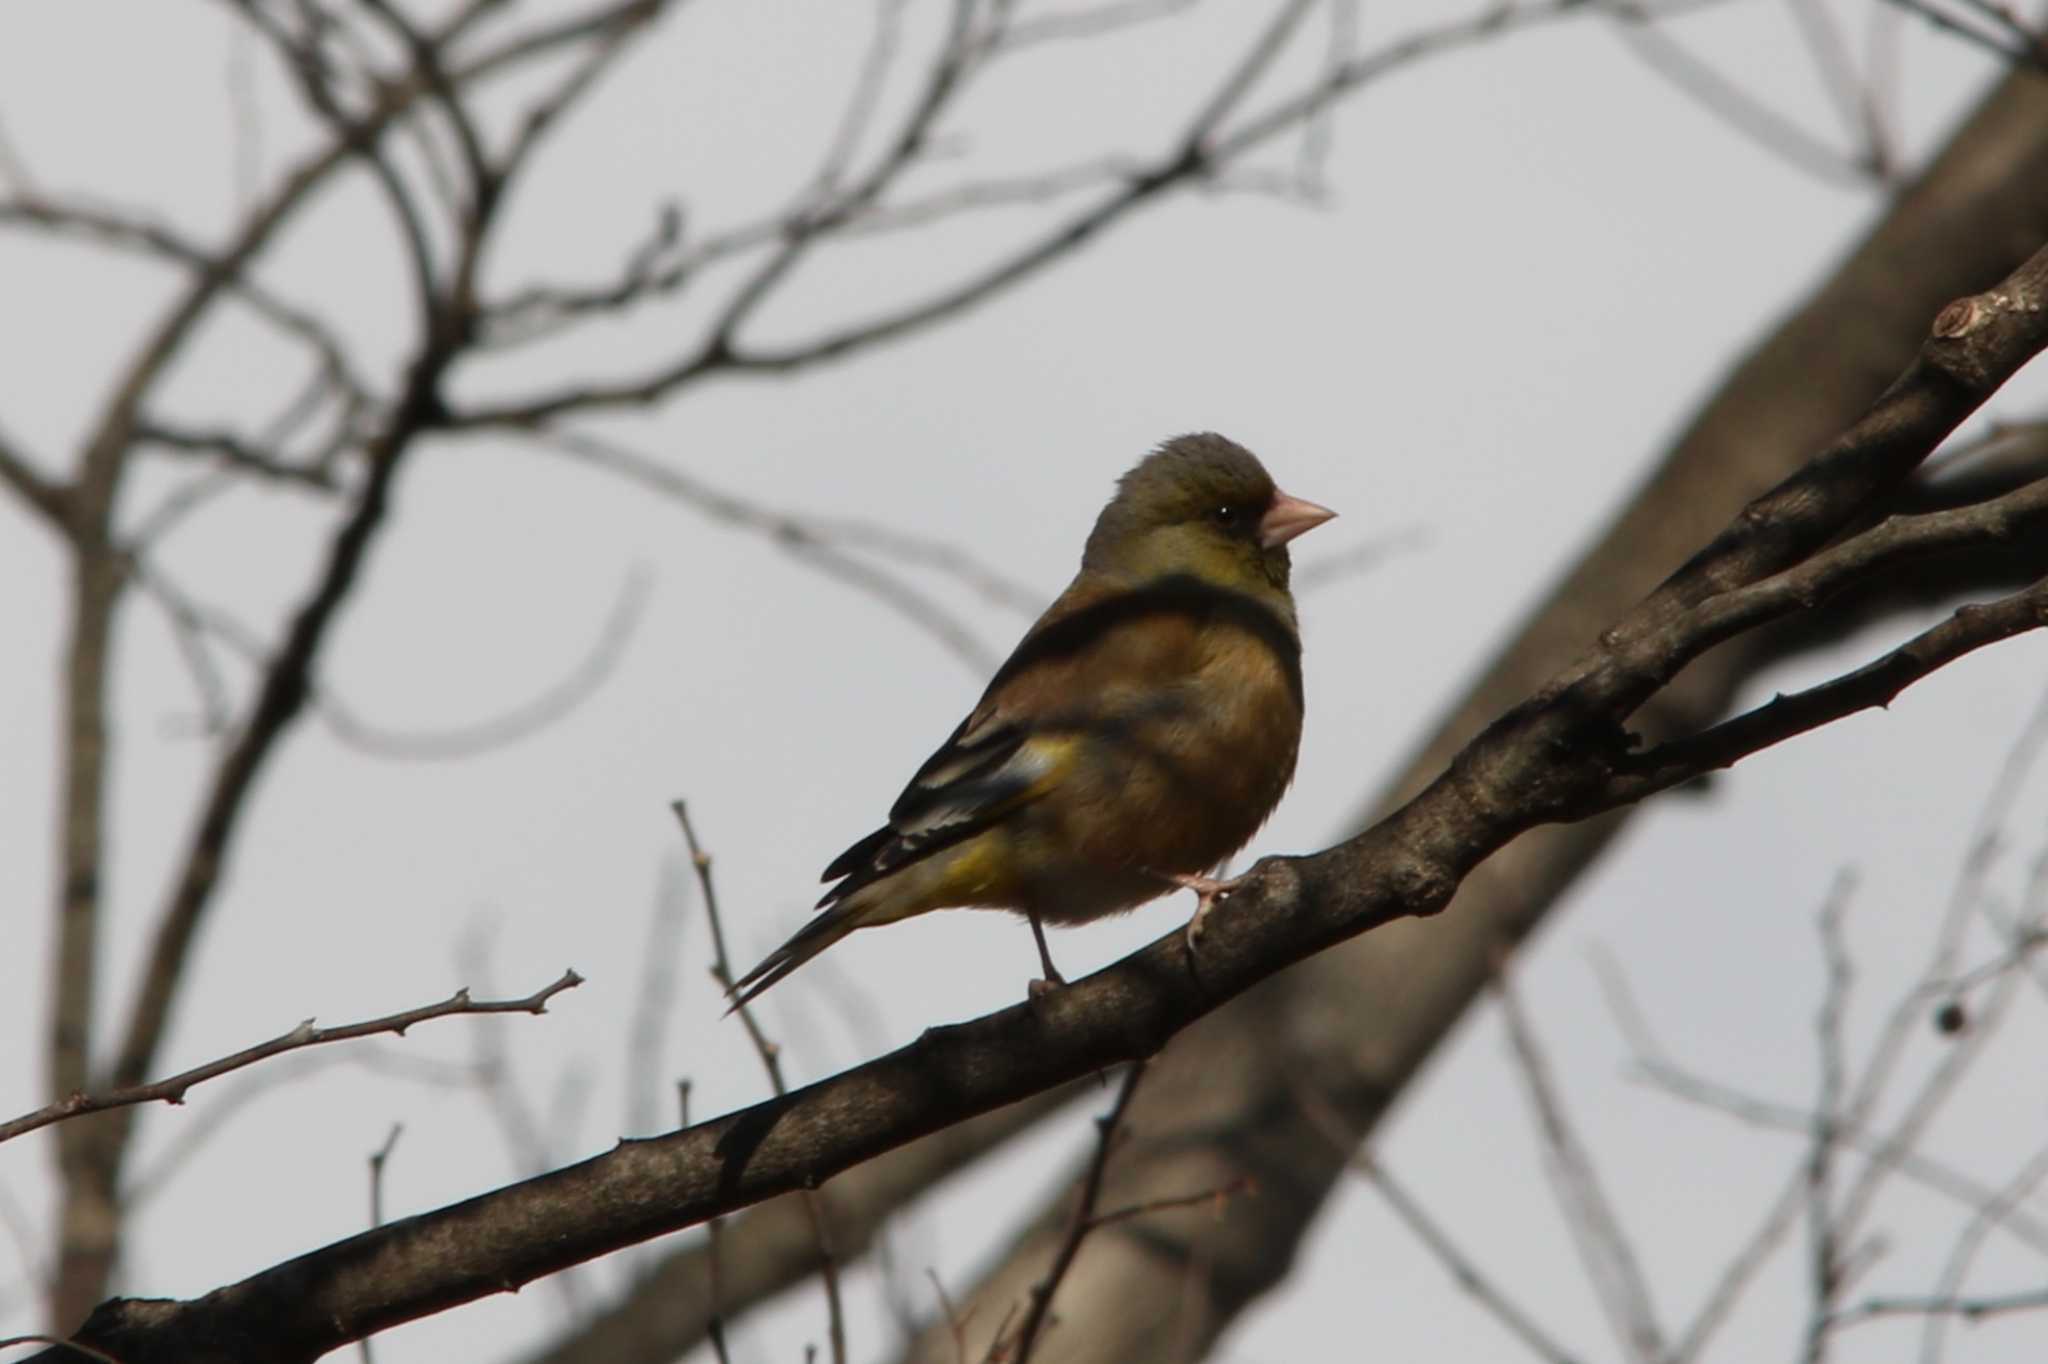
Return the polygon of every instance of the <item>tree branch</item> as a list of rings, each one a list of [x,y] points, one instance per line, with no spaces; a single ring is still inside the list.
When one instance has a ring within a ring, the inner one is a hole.
[[[0,1123],[0,1142],[85,1114],[159,1101],[180,1106],[190,1087],[283,1054],[309,1047],[384,1033],[403,1036],[411,1025],[448,1016],[520,1012],[538,1015],[547,1012],[547,1003],[555,996],[584,982],[582,977],[570,969],[554,982],[521,999],[475,1001],[464,988],[445,1000],[366,1021],[330,1027],[316,1027],[310,1018],[283,1034],[160,1080],[97,1094],[76,1093],[43,1108]]]

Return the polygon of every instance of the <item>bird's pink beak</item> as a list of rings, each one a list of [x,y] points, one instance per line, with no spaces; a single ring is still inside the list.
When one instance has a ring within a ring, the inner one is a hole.
[[[1333,518],[1337,513],[1318,504],[1276,491],[1274,502],[1259,521],[1259,535],[1262,546],[1268,549],[1276,548]]]

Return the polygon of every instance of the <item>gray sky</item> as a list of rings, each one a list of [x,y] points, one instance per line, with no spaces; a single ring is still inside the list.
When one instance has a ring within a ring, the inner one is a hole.
[[[1257,449],[1284,487],[1343,513],[1296,549],[1303,569],[1385,536],[1403,551],[1304,600],[1309,718],[1298,782],[1252,853],[1323,847],[1641,473],[1730,358],[1869,221],[1875,199],[1774,160],[1672,88],[1599,24],[1574,21],[1418,64],[1342,106],[1321,210],[1256,196],[1178,197],[1025,288],[936,331],[788,381],[725,381],[604,431],[732,493],[796,512],[870,519],[961,544],[1049,600],[1117,473],[1165,435],[1216,428]],[[566,1093],[584,1100],[548,1154],[557,1164],[606,1148],[631,1112],[620,1059],[658,879],[677,868],[668,800],[687,796],[710,848],[743,966],[802,921],[824,862],[871,826],[986,679],[874,603],[746,535],[514,440],[443,445],[402,477],[398,521],[346,618],[322,680],[371,724],[432,732],[509,710],[567,670],[636,572],[652,589],[616,674],[570,718],[515,746],[457,762],[374,760],[307,724],[265,779],[165,1056],[182,1067],[316,1016],[333,1023],[438,999],[458,984],[524,994],[571,964],[590,979],[545,1017],[492,1027],[543,1119]],[[1624,1077],[1625,1045],[1599,999],[1588,952],[1611,952],[1675,1057],[1788,1104],[1810,1100],[1822,965],[1813,918],[1839,871],[1854,867],[1852,1042],[1863,1047],[1919,965],[1992,777],[2040,694],[2048,641],[2028,637],[1953,666],[1892,707],[1809,736],[1641,819],[1522,962],[1519,984],[1669,1318],[1686,1317],[1797,1162],[1800,1144],[1677,1104]],[[706,230],[759,213],[800,183],[843,96],[869,11],[706,0],[624,68],[527,186],[490,278],[602,274],[674,195]],[[363,1226],[366,1155],[404,1122],[385,1188],[393,1215],[441,1206],[521,1173],[484,1102],[341,1061],[250,1106],[148,1205],[124,1291],[191,1296]],[[230,89],[252,62],[270,173],[306,135],[280,77],[211,7],[91,3],[15,12],[0,48],[0,128],[41,185],[149,206],[205,236],[223,229],[237,196]],[[1380,1142],[1381,1158],[1552,1331],[1593,1360],[1614,1349],[1556,1211],[1496,1017],[1482,1009]],[[40,1102],[62,557],[10,503],[0,514],[0,616],[15,647],[0,686],[0,848],[6,866],[0,1110]],[[854,937],[766,999],[797,1075],[810,1078],[1015,998],[1035,966],[1026,929],[1006,915],[945,914]],[[1370,1333],[1388,1358],[1521,1358],[1362,1186],[1334,1201],[1293,1281],[1247,1317],[1222,1354],[1245,1361],[1325,1357],[1328,1332]],[[0,427],[60,461],[164,287],[142,266],[0,234]],[[1149,148],[1241,39],[1252,7],[1233,7],[1163,39],[1046,52],[1061,98],[1019,70],[970,107],[961,154],[1017,168],[1056,164],[1119,128]],[[181,728],[192,690],[160,618],[132,606],[121,633],[111,956],[121,999],[207,755]],[[283,492],[241,492],[197,517],[168,558],[193,589],[266,626],[305,580],[321,544],[322,508]],[[1087,1144],[1079,1112],[913,1213],[897,1244],[922,1309],[927,1264],[957,1291]],[[404,337],[390,232],[360,182],[319,203],[264,275],[308,302],[335,304],[366,343]],[[997,216],[944,239],[882,240],[823,262],[760,320],[762,338],[805,336],[965,264],[1017,221]],[[1995,1185],[2038,1147],[2044,1098],[2036,992],[1928,1147]],[[1730,2],[1676,31],[1748,89],[1837,146],[1843,142],[1783,7]],[[762,1097],[755,1060],[703,981],[705,934],[692,909],[661,1074],[690,1076],[700,1116]],[[502,1355],[555,1329],[566,1299],[546,1283],[380,1337],[380,1361]],[[1906,22],[1894,114],[1915,160],[1987,79],[1981,55]],[[459,376],[465,395],[632,369],[683,326],[670,316]],[[242,413],[285,380],[250,336],[210,335],[173,386],[196,417]],[[1899,1197],[1867,1292],[1925,1292],[1966,1215],[1936,1198]],[[1805,1317],[1798,1265],[1781,1257],[1714,1357],[1785,1358]],[[1054,938],[1069,976],[1101,966],[1186,917],[1184,900]],[[47,1134],[0,1149],[0,1206],[41,1233],[51,1213]],[[822,1322],[810,1293],[741,1330],[742,1358],[797,1359]],[[1953,1332],[1953,1360],[2037,1358],[2048,1332],[2042,1317]],[[1027,620],[938,580],[924,580],[999,658]],[[230,1082],[148,1116],[138,1172],[172,1150]],[[2046,805],[2033,782],[1994,881],[2017,897]],[[892,1331],[864,1270],[852,1296],[855,1358],[888,1358]],[[2039,1265],[1994,1236],[1971,1285],[1986,1292],[2038,1285]],[[379,1052],[461,1062],[483,1029],[455,1020]],[[1757,688],[1758,698],[1863,659],[1904,633],[1898,624]],[[1841,1338],[1842,1360],[1902,1358],[1918,1327],[1865,1326]],[[0,1335],[34,1323],[13,1246],[0,1237]],[[1389,3],[1362,8],[1365,45],[1448,11]],[[625,1279],[626,1255],[572,1276],[587,1305]],[[2006,417],[2040,410],[2038,372],[1991,405]],[[932,18],[913,6],[905,50],[926,51]],[[460,953],[488,934],[488,980]],[[1870,7],[1833,6],[1860,37]]]

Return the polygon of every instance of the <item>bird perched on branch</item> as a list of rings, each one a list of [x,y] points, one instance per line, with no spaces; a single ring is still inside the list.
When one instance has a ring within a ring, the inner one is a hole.
[[[737,1008],[855,929],[885,924],[943,907],[1001,907],[1024,913],[1034,933],[1047,987],[1062,982],[1045,944],[1043,922],[1081,922],[1130,909],[1178,885],[1196,890],[1200,901],[1188,935],[1192,947],[1210,906],[1233,887],[1203,875],[1245,844],[1275,806],[1294,773],[1303,713],[1298,620],[1289,587],[1289,542],[1335,513],[1281,492],[1253,454],[1219,435],[1203,433],[1171,439],[1125,474],[1087,539],[1079,574],[1025,635],[968,716],[910,780],[882,828],[850,847],[826,868],[821,913],[732,987]]]

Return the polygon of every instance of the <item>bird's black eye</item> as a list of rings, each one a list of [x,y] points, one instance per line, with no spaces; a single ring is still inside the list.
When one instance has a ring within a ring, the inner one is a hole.
[[[1216,524],[1226,529],[1235,529],[1242,525],[1243,519],[1243,511],[1233,504],[1220,504],[1211,509],[1210,517]]]

